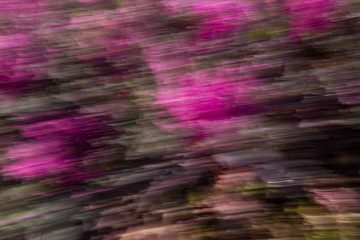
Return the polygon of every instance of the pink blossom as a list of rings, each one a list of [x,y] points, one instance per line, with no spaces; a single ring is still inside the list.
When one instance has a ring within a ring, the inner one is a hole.
[[[247,18],[246,11],[252,10],[246,5],[240,3],[236,1],[200,1],[195,4],[193,9],[193,13],[200,16],[202,19],[197,27],[198,28],[197,35],[198,39],[209,40],[213,40],[228,37],[238,29],[242,29],[249,23],[249,19]]]
[[[36,89],[37,84],[41,78],[45,76],[50,68],[46,67],[39,67],[34,65],[43,63],[47,60],[44,55],[44,51],[38,46],[36,37],[32,34],[18,33],[12,33],[14,34],[2,35],[0,37],[0,90],[2,95],[11,95],[15,97],[21,96]]]
[[[246,1],[226,0],[222,1],[216,0],[183,1],[179,0],[174,0],[166,1],[162,1],[165,11],[170,16],[183,15],[187,15],[195,19],[199,19],[197,24],[195,25],[196,31],[195,35],[197,41],[216,40],[230,37],[238,30],[244,29],[250,22],[252,13],[255,11],[255,3],[251,1]]]
[[[30,179],[45,177],[52,177],[55,175],[61,178],[60,183],[67,183],[97,175],[96,171],[93,173],[88,172],[82,163],[87,160],[86,156],[92,151],[95,151],[99,145],[93,146],[94,141],[104,136],[109,133],[109,129],[105,123],[99,118],[89,116],[75,115],[54,119],[48,119],[56,117],[56,114],[69,114],[68,112],[56,110],[49,113],[37,113],[21,114],[17,116],[23,121],[22,125],[16,126],[21,130],[24,137],[30,138],[27,143],[20,143],[8,149],[7,158],[15,162],[2,167],[2,171],[5,175],[17,178]],[[41,121],[37,119],[46,118]]]
[[[73,154],[82,159],[93,150],[97,148],[93,143],[104,137],[114,133],[108,126],[99,119],[90,117],[67,117],[67,118],[52,120],[43,121],[36,123],[17,126],[22,130],[23,136],[42,141],[46,141],[54,139],[62,139],[64,145],[73,150]]]
[[[39,140],[48,139],[49,137],[53,137],[59,135],[67,137],[72,135],[74,134],[78,134],[79,130],[76,127],[76,123],[72,122],[73,118],[67,118],[63,119],[59,119],[47,121],[42,121],[37,123],[21,126],[18,127],[23,130],[23,136],[27,137],[31,137],[35,138]]]
[[[17,178],[31,179],[45,177],[60,173],[66,171],[71,165],[72,160],[67,156],[69,153],[66,148],[60,140],[52,140],[50,141],[37,141],[19,144],[9,149],[6,155],[8,159],[15,161],[14,163],[4,166],[1,171],[6,176],[11,176]]]
[[[26,179],[31,179],[56,176],[61,178],[60,183],[69,183],[96,175],[98,174],[88,172],[82,164],[85,159],[86,155],[96,148],[89,142],[103,136],[108,133],[108,129],[104,123],[99,119],[90,117],[68,117],[57,119],[48,120],[32,123],[26,123],[28,121],[34,121],[35,117],[31,114],[23,114],[18,117],[25,121],[25,124],[18,126],[22,131],[23,136],[31,139],[26,143],[20,143],[8,149],[7,158],[15,162],[2,167],[2,172],[7,176]],[[50,117],[45,115],[43,117]]]
[[[335,18],[336,9],[336,5],[340,0],[286,0],[285,5],[290,15],[290,21],[291,34],[294,36],[307,34],[320,33],[325,31],[329,29],[333,26],[333,21]]]
[[[253,76],[230,76],[218,70],[215,72],[200,72],[196,75],[187,75],[179,76],[179,87],[166,86],[160,87],[157,96],[158,100],[157,103],[163,105],[169,111],[172,116],[180,121],[183,125],[191,130],[197,135],[201,135],[209,133],[210,128],[214,126],[213,122],[220,124],[216,127],[220,128],[221,123],[226,121],[232,118],[249,114],[253,110],[255,97],[252,93],[251,88],[257,85]]]

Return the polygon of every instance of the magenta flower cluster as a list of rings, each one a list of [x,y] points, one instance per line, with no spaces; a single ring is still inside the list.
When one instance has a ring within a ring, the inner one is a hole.
[[[96,139],[106,134],[108,130],[103,122],[99,119],[92,117],[85,117],[79,116],[51,119],[53,120],[44,120],[37,122],[31,122],[18,126],[22,134],[27,139],[27,142],[21,143],[9,148],[6,157],[14,162],[2,168],[3,176],[11,176],[16,178],[35,179],[49,177],[58,177],[60,181],[70,181],[70,178],[80,179],[89,175],[83,165],[83,158],[88,154],[90,150],[94,150],[93,144]],[[34,115],[20,115],[19,117],[25,120]]]

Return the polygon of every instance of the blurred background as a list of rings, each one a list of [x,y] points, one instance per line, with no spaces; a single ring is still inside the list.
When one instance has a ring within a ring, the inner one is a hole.
[[[359,166],[360,144],[360,2],[355,0],[63,0],[1,0],[0,8],[0,240],[278,240],[360,240]]]

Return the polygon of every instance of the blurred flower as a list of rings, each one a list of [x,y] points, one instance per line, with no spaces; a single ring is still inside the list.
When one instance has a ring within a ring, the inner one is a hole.
[[[0,83],[1,91],[5,93],[10,93],[16,95],[26,92],[27,89],[31,89],[32,85],[39,81],[38,78],[45,75],[46,71],[45,69],[37,68],[32,66],[37,63],[41,63],[45,60],[42,51],[36,47],[36,40],[34,36],[30,34],[12,34],[0,36],[0,47],[1,51],[0,56]]]
[[[90,150],[97,149],[93,144],[96,139],[106,135],[109,129],[100,119],[88,117],[67,117],[58,119],[38,121],[38,122],[25,124],[18,126],[22,131],[24,137],[29,138],[33,138],[27,143],[22,143],[9,148],[7,154],[8,158],[16,161],[16,162],[3,167],[2,171],[7,175],[19,178],[30,179],[44,177],[50,177],[55,174],[62,174],[63,177],[71,172],[77,173],[69,175],[66,181],[70,181],[68,178],[85,179],[88,174],[83,166],[83,161]],[[25,120],[29,120],[29,114],[19,116]]]
[[[6,176],[11,176],[16,178],[29,179],[48,177],[54,174],[57,174],[68,171],[71,166],[72,159],[70,159],[68,150],[61,140],[54,140],[40,141],[34,141],[27,143],[21,143],[9,149],[6,156],[16,162],[2,167],[2,173]]]
[[[216,40],[231,37],[235,31],[243,29],[248,25],[251,19],[251,14],[255,9],[255,3],[248,1],[227,0],[223,1],[214,0],[210,1],[205,0],[197,1],[186,1],[173,0],[169,1],[163,1],[163,5],[165,9],[165,12],[168,12],[170,16],[182,15],[186,15],[196,20],[195,28],[196,30],[196,41]]]
[[[249,114],[255,107],[254,103],[255,98],[251,89],[257,85],[254,76],[230,76],[219,70],[215,72],[199,72],[193,75],[187,74],[179,76],[179,87],[160,87],[157,97],[158,99],[157,103],[165,106],[172,116],[179,120],[188,128],[201,135],[209,131],[214,131],[213,121],[218,123],[217,128],[221,129],[222,121],[228,120],[234,117],[243,116]]]
[[[85,141],[90,139],[96,137],[100,136],[104,131],[102,122],[98,119],[95,118],[67,117],[63,118],[33,123],[32,124],[17,126],[22,130],[25,137],[29,137],[34,138],[38,140],[43,140],[60,136],[68,139],[72,141]]]
[[[249,23],[249,19],[246,14],[247,11],[251,11],[250,7],[245,1],[241,2],[235,1],[201,1],[194,4],[193,11],[194,15],[198,15],[202,18],[198,26],[197,35],[198,39],[207,40],[214,40],[228,37],[237,30],[239,30],[243,28]]]
[[[285,6],[290,15],[290,21],[291,35],[296,37],[298,35],[302,36],[305,34],[321,33],[329,29],[333,26],[333,21],[335,16],[336,8],[336,4],[341,0],[285,0]]]

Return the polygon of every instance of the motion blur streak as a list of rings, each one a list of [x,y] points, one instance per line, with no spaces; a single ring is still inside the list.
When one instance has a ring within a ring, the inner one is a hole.
[[[21,0],[0,0],[0,240],[261,240],[360,240],[359,144],[360,140],[360,3],[355,0]]]

